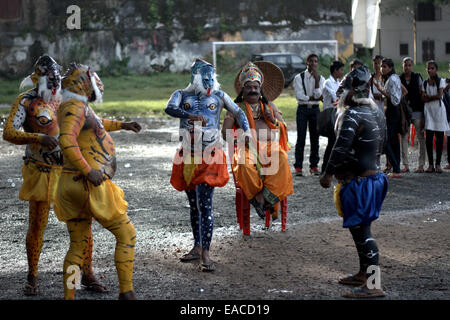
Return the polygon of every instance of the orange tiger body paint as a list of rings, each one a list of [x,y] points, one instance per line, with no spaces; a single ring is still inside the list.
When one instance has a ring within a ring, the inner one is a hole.
[[[58,110],[58,118],[60,130],[59,142],[64,156],[64,165],[57,192],[55,212],[59,220],[66,222],[70,238],[70,247],[65,257],[63,270],[64,292],[65,299],[75,299],[75,288],[70,285],[71,265],[82,266],[84,258],[88,252],[88,235],[93,217],[116,237],[115,263],[120,285],[120,293],[122,297],[134,297],[134,293],[132,281],[134,261],[134,247],[136,239],[136,231],[126,212],[129,204],[124,200],[124,191],[111,181],[116,169],[115,147],[114,141],[107,132],[122,129],[122,122],[103,119],[98,117],[88,103],[94,95],[102,94],[98,87],[103,85],[97,75],[87,66],[76,64],[71,64],[63,79],[62,84],[65,91],[62,102]],[[88,177],[93,170],[100,170],[104,179],[99,185],[95,180],[95,186]],[[91,87],[97,82],[97,88]]]

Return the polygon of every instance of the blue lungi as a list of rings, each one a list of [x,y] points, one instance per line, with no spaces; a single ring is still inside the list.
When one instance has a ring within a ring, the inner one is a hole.
[[[340,201],[340,204],[336,203],[336,205],[340,207],[343,213],[343,228],[350,228],[365,223],[367,224],[377,219],[388,189],[388,179],[384,173],[379,172],[379,173],[366,177],[355,177],[348,184],[344,184],[340,187],[339,198],[335,201]]]

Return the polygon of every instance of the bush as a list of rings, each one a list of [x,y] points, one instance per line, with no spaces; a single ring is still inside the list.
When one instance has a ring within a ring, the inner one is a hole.
[[[130,57],[126,57],[121,60],[115,58],[115,59],[111,60],[108,66],[103,66],[103,64],[99,73],[103,76],[112,76],[131,75],[136,73],[128,68],[128,64],[130,60]]]

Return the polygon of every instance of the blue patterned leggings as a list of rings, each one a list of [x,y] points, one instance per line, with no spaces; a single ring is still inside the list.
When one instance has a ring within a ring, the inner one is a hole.
[[[196,186],[195,190],[185,190],[189,200],[191,223],[195,244],[198,247],[202,246],[202,250],[209,250],[212,238],[214,223],[214,219],[212,207],[214,188],[205,183]]]

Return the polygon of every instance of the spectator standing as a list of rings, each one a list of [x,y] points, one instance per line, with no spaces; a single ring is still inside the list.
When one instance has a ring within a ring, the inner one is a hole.
[[[374,85],[377,89],[386,99],[386,111],[385,113],[387,129],[386,154],[393,171],[390,175],[391,178],[400,178],[402,177],[400,169],[400,145],[399,138],[401,119],[399,104],[402,96],[402,88],[401,81],[398,75],[396,74],[393,61],[389,58],[383,58],[381,66],[381,70],[385,84],[383,88],[380,83],[374,82]]]
[[[425,148],[424,125],[424,105],[421,99],[423,79],[419,73],[412,72],[413,62],[412,58],[408,57],[403,59],[402,68],[403,66],[403,72],[400,77],[402,84],[407,90],[406,100],[413,112],[412,115],[412,123],[416,131],[419,143],[419,151],[418,168],[414,171],[417,173],[424,173],[425,155],[426,146]],[[401,152],[403,167],[402,172],[409,172],[408,149],[408,133],[405,133],[401,139]]]
[[[310,141],[310,173],[314,175],[319,175],[318,165],[319,161],[319,136],[317,128],[317,121],[319,113],[319,103],[322,98],[322,90],[325,80],[317,71],[318,63],[318,56],[314,53],[308,55],[306,60],[307,70],[297,75],[294,79],[293,85],[298,103],[296,116],[297,132],[297,140],[295,148],[295,162],[294,164],[296,175],[303,176],[302,166],[303,168],[304,151],[307,127],[309,127]]]
[[[333,61],[330,67],[330,77],[324,82],[323,93],[322,91],[323,99],[323,111],[333,108],[336,109],[336,105],[338,100],[336,93],[338,89],[340,84],[339,80],[343,77],[344,73],[343,69],[345,65],[339,61]],[[329,131],[328,141],[326,149],[323,158],[322,166],[321,171],[323,173],[325,169],[333,146],[335,142],[336,137],[334,131],[334,123],[332,123],[333,127]]]
[[[372,61],[372,64],[374,72],[370,81],[370,87],[372,94],[373,99],[376,104],[383,113],[384,113],[384,97],[374,85],[374,82],[378,82],[381,86],[384,86],[381,70],[381,65],[383,58],[381,55],[375,55]]]
[[[447,137],[447,160],[448,164],[443,168],[449,170],[450,168],[450,141],[449,143],[450,137],[450,129],[448,132],[447,130],[445,134]],[[445,91],[446,91],[449,96],[450,94],[450,78],[447,78],[446,81],[446,86],[444,90]],[[449,73],[450,71],[450,63],[449,65]],[[450,125],[450,120],[449,122],[449,127]]]
[[[422,86],[422,100],[424,103],[425,127],[426,133],[426,146],[429,164],[429,166],[426,171],[428,173],[434,172],[441,173],[443,172],[440,166],[441,159],[443,148],[443,144],[444,132],[450,130],[449,124],[447,121],[445,106],[442,100],[443,95],[443,91],[446,86],[445,80],[440,78],[437,73],[438,69],[437,63],[433,60],[427,61],[427,71],[429,78],[425,80]],[[433,151],[434,137],[436,137],[436,162],[433,161]]]

